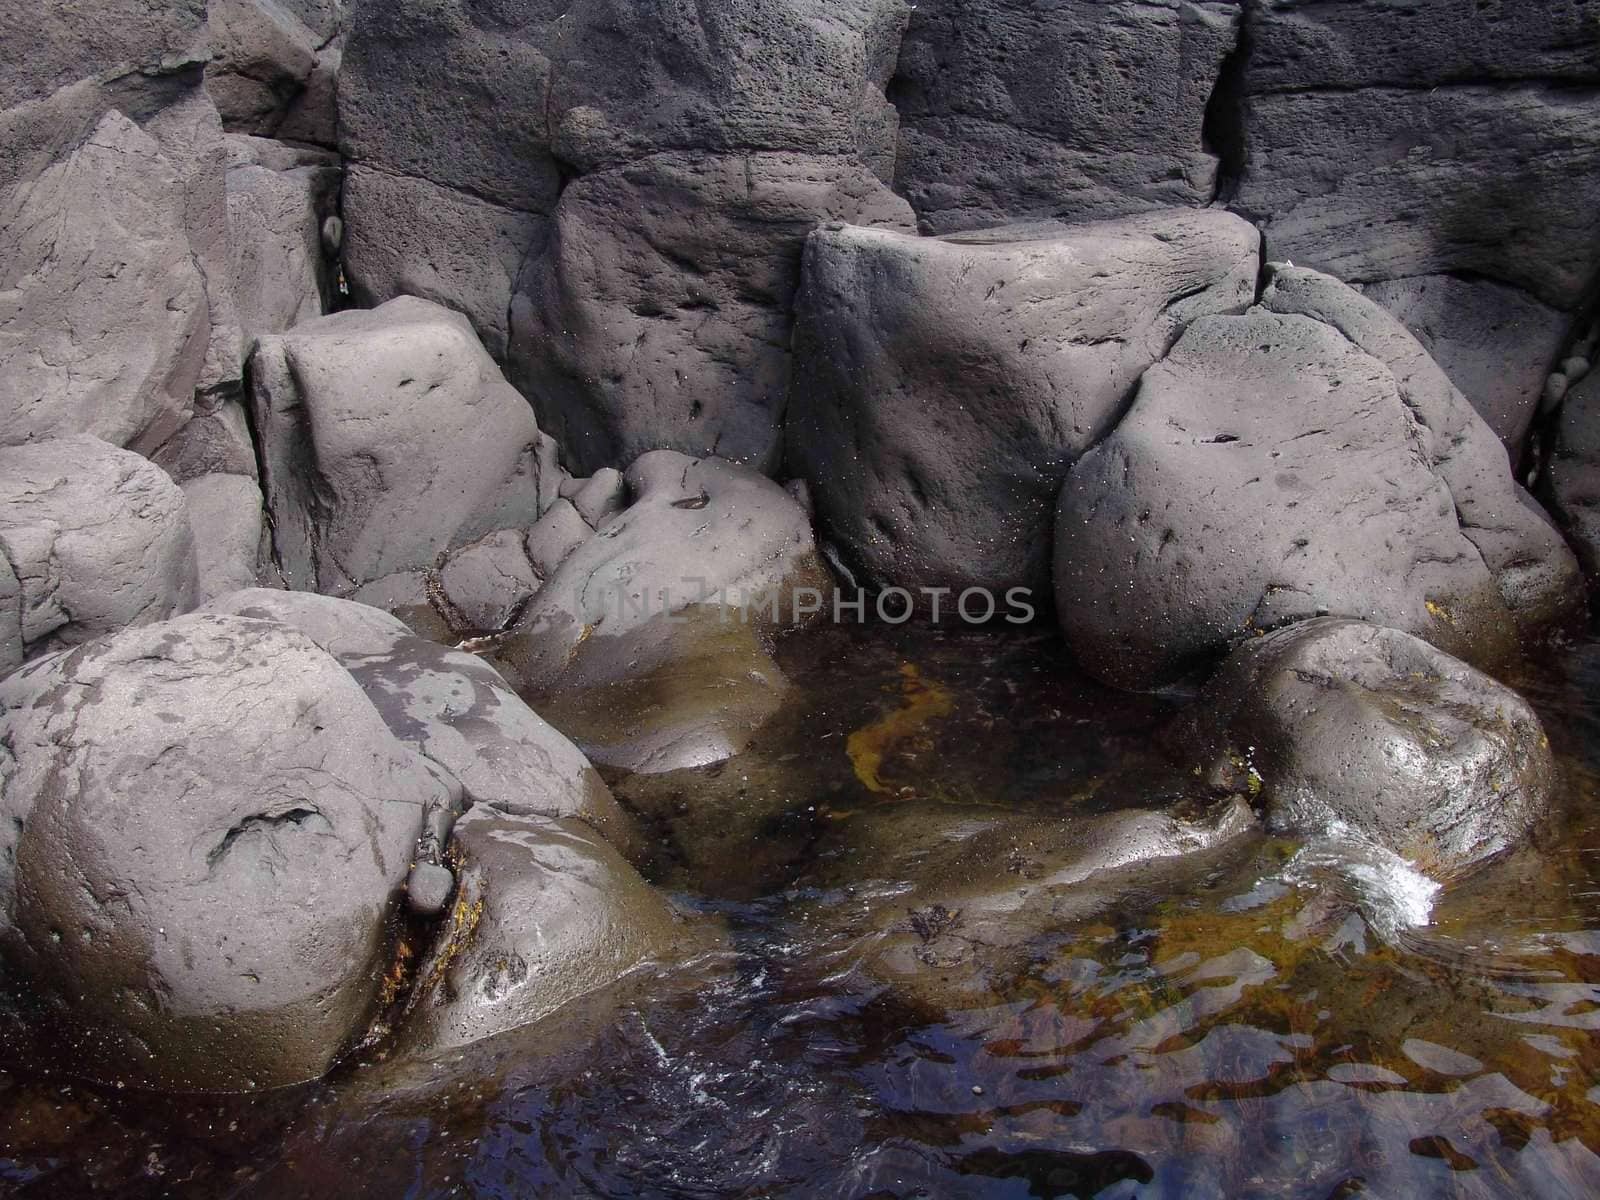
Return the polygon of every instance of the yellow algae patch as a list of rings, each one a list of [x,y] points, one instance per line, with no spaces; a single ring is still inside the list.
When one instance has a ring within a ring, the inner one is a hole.
[[[847,752],[856,776],[865,787],[875,793],[884,793],[890,790],[882,781],[879,774],[886,756],[895,746],[909,738],[931,721],[949,715],[953,709],[953,700],[949,691],[938,684],[925,681],[915,664],[905,663],[900,666],[902,706],[884,717],[852,733],[847,741]]]

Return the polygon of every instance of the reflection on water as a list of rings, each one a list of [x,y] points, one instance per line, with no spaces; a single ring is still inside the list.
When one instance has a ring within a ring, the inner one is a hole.
[[[0,1083],[0,1189],[11,1195],[815,1197],[1594,1196],[1600,1186],[1600,643],[1578,648],[1555,669],[1516,680],[1541,709],[1570,776],[1565,812],[1537,844],[1434,896],[1397,891],[1394,864],[1259,837],[1179,887],[1124,888],[1085,918],[1038,931],[1017,954],[989,961],[959,1004],[881,983],[853,913],[900,884],[883,873],[937,858],[939,840],[994,820],[1045,820],[1114,809],[1142,791],[1167,804],[1168,775],[1152,749],[1167,710],[1160,701],[1110,695],[1063,671],[1057,642],[1041,635],[825,630],[781,649],[801,695],[746,755],[717,769],[616,785],[648,817],[659,841],[656,879],[727,926],[722,950],[639,989],[471,1052],[460,1066],[409,1079],[388,1063],[352,1064],[331,1081],[271,1097],[152,1100],[15,1074]],[[1429,923],[1415,926],[1384,905],[1422,904]]]

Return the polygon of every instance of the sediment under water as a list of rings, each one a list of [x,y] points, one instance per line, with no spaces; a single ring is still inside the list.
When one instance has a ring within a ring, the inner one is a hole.
[[[1138,804],[1183,810],[1182,775],[1157,749],[1168,702],[1111,693],[1073,674],[1053,634],[880,628],[814,630],[779,647],[797,693],[744,756],[709,770],[613,781],[657,837],[652,879],[725,932],[716,951],[421,1073],[370,1056],[313,1085],[257,1097],[155,1098],[58,1081],[40,1063],[0,1076],[0,1193],[18,1196],[967,1197],[1587,1196],[1600,1193],[1600,641],[1591,637],[1514,681],[1538,706],[1565,767],[1562,808],[1536,843],[1439,892],[1404,867],[1330,841],[1306,846],[1260,836],[1149,874],[1145,886],[1080,889],[1093,902],[1000,948],[962,932],[971,915],[925,897],[983,889],[986,868],[946,863],[948,846],[986,828],[1004,851],[989,868],[1027,880],[1054,854],[1047,832]],[[883,967],[897,937],[910,955]]]

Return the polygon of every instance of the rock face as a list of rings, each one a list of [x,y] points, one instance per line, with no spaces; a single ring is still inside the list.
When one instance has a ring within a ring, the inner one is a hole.
[[[1288,0],[1253,0],[1247,11],[1248,46],[1236,97],[1244,164],[1234,200],[1239,211],[1260,216],[1273,253],[1357,282],[1468,270],[1519,287],[1558,309],[1574,308],[1600,263],[1600,213],[1592,186],[1600,160],[1600,123],[1592,90],[1600,81],[1600,31],[1583,5],[1560,0],[1523,4],[1499,0],[1469,9],[1445,0],[1399,5],[1372,0],[1352,4],[1308,5]]]
[[[157,622],[192,608],[196,600],[197,565],[184,494],[162,471],[139,456],[83,435],[0,449],[0,557],[6,559],[11,586],[0,581],[0,596],[11,595],[21,644],[0,632],[10,657],[0,660],[0,673],[41,652],[75,644],[130,626]]]
[[[209,611],[278,622],[296,629],[334,657],[351,674],[395,736],[436,768],[461,806],[488,805],[505,814],[586,822],[630,858],[642,853],[641,836],[582,753],[524,703],[483,659],[418,638],[397,619],[367,606],[324,596],[259,589],[234,592],[215,601]]]
[[[341,172],[337,155],[255,137],[231,135],[228,139],[229,165],[226,178],[230,261],[234,292],[244,333],[251,338],[282,332],[323,315],[336,295],[322,230],[326,221],[338,214]]]
[[[1560,416],[1545,483],[1545,493],[1578,554],[1591,585],[1600,577],[1600,372],[1591,371],[1568,393]]]
[[[378,304],[399,294],[421,297],[466,314],[491,354],[503,361],[508,347],[513,284],[527,258],[546,243],[549,224],[544,217],[494,205],[461,191],[413,177],[354,164],[349,171],[345,189],[346,248],[352,297],[361,304]]]
[[[419,969],[419,985],[410,1002],[400,1043],[400,1053],[439,1053],[534,1023],[653,960],[669,961],[681,939],[678,922],[664,900],[602,839],[580,822],[510,815],[479,806],[456,824],[452,847],[458,863],[458,886],[449,924]]]
[[[521,687],[551,698],[550,716],[596,761],[632,770],[662,771],[720,761],[741,749],[788,685],[765,649],[773,632],[803,624],[822,609],[832,583],[816,552],[807,515],[785,490],[751,470],[722,461],[657,450],[638,459],[623,475],[627,504],[613,515],[602,505],[593,535],[578,508],[594,510],[583,491],[573,494],[577,504],[557,504],[528,536],[530,556],[547,575],[517,623],[495,650]]]
[[[788,344],[802,242],[819,221],[834,220],[909,229],[910,211],[861,164],[782,152],[732,155],[666,154],[586,177],[563,193],[547,252],[529,265],[513,307],[512,376],[537,403],[540,415],[582,471],[628,460],[656,447],[721,457],[770,470],[777,466],[789,372]]]
[[[774,466],[786,384],[790,311],[802,239],[820,219],[910,224],[910,210],[880,182],[893,165],[895,117],[883,94],[908,9],[902,0],[782,0],[760,4],[715,0],[689,12],[664,1],[590,0],[503,10],[452,0],[443,4],[363,4],[353,13],[340,88],[343,148],[352,162],[350,273],[356,294],[372,302],[412,290],[468,314],[491,351],[510,355],[513,379],[539,406],[539,418],[562,440],[574,469],[588,473],[663,446]],[[396,252],[425,244],[426,257]]]
[[[1488,662],[1507,652],[1518,622],[1530,632],[1571,610],[1574,574],[1570,556],[1514,491],[1499,444],[1409,335],[1375,305],[1324,276],[1290,269],[1277,272],[1262,306],[1242,316],[1204,318],[1190,327],[1165,360],[1146,373],[1132,408],[1114,433],[1071,468],[1058,508],[1055,569],[1058,609],[1073,650],[1094,674],[1122,686],[1159,686],[1254,633],[1323,614],[1361,617],[1418,633],[1443,648]]]
[[[1219,161],[1205,129],[1208,102],[1239,37],[1240,5],[1230,2],[1069,0],[1041,5],[1010,0],[923,0],[915,6],[890,93],[903,118],[895,185],[914,205],[923,228],[934,234],[983,227],[1028,217],[1093,220],[1171,205],[1197,206],[1209,203],[1217,191]]]
[[[1241,311],[1253,301],[1260,245],[1254,228],[1224,212],[1173,212],[1077,226],[1043,223],[933,239],[853,227],[823,229],[809,238],[795,343],[796,367],[786,428],[789,465],[809,482],[823,530],[874,583],[917,588],[1048,588],[1053,505],[1068,466],[1113,426],[1138,379],[1189,322],[1203,315]]]
[[[1376,358],[1393,374],[1403,402],[1416,416],[1427,461],[1449,489],[1463,533],[1483,560],[1519,627],[1527,634],[1563,621],[1572,615],[1579,589],[1576,562],[1539,506],[1508,477],[1506,454],[1462,395],[1412,335],[1382,309],[1331,277],[1302,268],[1275,266],[1262,297],[1262,306],[1278,312],[1306,314],[1330,325],[1366,353]]]
[[[1546,376],[1562,350],[1570,320],[1569,315],[1546,306],[1518,289],[1488,281],[1437,275],[1390,280],[1367,286],[1363,291],[1404,324],[1504,444],[1514,466],[1519,460],[1528,429],[1537,411]]]
[[[386,918],[404,881],[425,810],[443,789],[390,733],[350,676],[307,638],[275,622],[197,614],[110,637],[29,666],[0,684],[0,733],[5,743],[0,926],[14,998],[32,1028],[47,1032],[55,1062],[102,1082],[182,1090],[242,1090],[290,1083],[321,1075],[365,1028],[387,954]]]
[[[527,405],[504,381],[463,318],[422,300],[403,297],[374,310],[339,313],[260,341],[252,396],[280,567],[290,587],[342,595],[385,578],[429,572],[443,553],[500,528],[527,527],[554,500],[563,473],[555,461],[555,446],[539,430]]]
[[[1526,702],[1488,677],[1409,634],[1357,621],[1328,617],[1299,624],[1243,644],[1208,684],[1196,704],[1192,743],[1214,785],[1257,795],[1274,830],[1300,836],[1350,831],[1408,859],[1442,880],[1521,842],[1548,808],[1556,777],[1554,759],[1538,719]]]
[[[186,227],[184,179],[153,137],[117,111],[106,112],[83,142],[32,179],[0,187],[0,441],[10,445],[29,439],[91,433],[111,444],[149,451],[177,430],[187,418],[202,377],[211,330],[204,277],[196,263]]]

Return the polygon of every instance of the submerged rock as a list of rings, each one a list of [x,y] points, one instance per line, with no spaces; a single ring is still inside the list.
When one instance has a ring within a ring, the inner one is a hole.
[[[418,986],[409,1001],[395,1054],[401,1056],[437,1054],[532,1024],[650,962],[670,963],[680,951],[684,930],[668,905],[607,843],[581,822],[509,815],[484,804],[457,822],[450,850],[458,881],[449,921],[418,968]]]
[[[630,769],[666,770],[717,761],[736,751],[774,701],[767,694],[786,685],[764,648],[776,632],[804,624],[831,596],[831,578],[818,557],[806,513],[784,489],[750,469],[717,459],[696,459],[671,451],[657,451],[638,458],[623,476],[628,504],[608,518],[609,501],[601,505],[599,529],[570,547],[495,652],[521,686],[581,716],[572,728],[595,761]],[[609,720],[604,712],[624,691],[631,695],[622,707],[633,719]],[[535,526],[528,541],[558,546]],[[567,512],[558,504],[550,516]]]
[[[824,228],[808,239],[795,342],[796,367],[786,428],[789,463],[808,483],[824,531],[874,583],[915,588],[1048,588],[1053,505],[1068,466],[1116,422],[1135,383],[1188,323],[1204,315],[1240,311],[1254,301],[1260,239],[1251,225],[1227,213],[1174,211],[1078,226],[1044,222],[933,239],[849,226]]]
[[[0,840],[0,931],[12,1004],[28,1030],[49,1044],[49,1061],[101,1082],[174,1090],[241,1090],[282,1085],[322,1075],[366,1028],[388,953],[388,924],[428,808],[442,800],[443,787],[393,735],[347,671],[305,636],[276,622],[206,612],[123,632],[33,664],[0,683],[0,777],[4,783]]]
[[[902,995],[940,1009],[973,1005],[1006,972],[1020,968],[1033,948],[1133,895],[1155,895],[1181,888],[1217,866],[1219,857],[1245,843],[1258,826],[1247,806],[1234,800],[1194,814],[1154,808],[1011,813],[994,807],[917,802],[894,804],[853,814],[825,838],[819,860],[827,866],[802,882],[826,886],[825,901],[807,907],[807,922],[850,936],[866,970]]]
[[[1360,621],[1329,617],[1280,630],[1242,645],[1204,688],[1188,724],[1186,749],[1201,756],[1200,772],[1216,787],[1249,795],[1264,808],[1272,829],[1297,836],[1351,834],[1400,855],[1437,879],[1445,879],[1524,841],[1548,808],[1556,780],[1556,766],[1540,721],[1525,701],[1494,680],[1407,633]]]
[[[162,470],[133,452],[121,450],[86,434],[0,449],[0,553],[16,583],[13,591],[19,641],[0,640],[21,650],[15,658],[0,657],[0,674],[39,653],[80,643],[130,626],[158,622],[195,606],[197,585],[196,552],[185,495]]]

